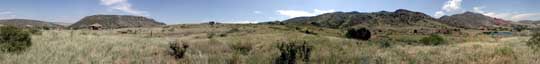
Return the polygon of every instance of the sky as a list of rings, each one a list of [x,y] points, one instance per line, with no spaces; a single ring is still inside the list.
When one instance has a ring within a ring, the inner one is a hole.
[[[349,12],[353,11],[364,12],[393,11],[400,9],[406,9],[425,13],[436,18],[446,15],[450,15],[470,11],[480,13],[489,16],[513,21],[526,20],[540,20],[540,0],[2,0],[0,3],[0,19],[30,19],[41,20],[51,22],[61,22],[74,23],[86,16],[99,14],[118,15],[133,15],[149,17],[161,22],[169,24],[201,23],[210,21],[214,21],[226,23],[251,23],[280,20],[285,20],[291,18],[305,16],[313,16],[325,13],[341,11],[342,12]]]

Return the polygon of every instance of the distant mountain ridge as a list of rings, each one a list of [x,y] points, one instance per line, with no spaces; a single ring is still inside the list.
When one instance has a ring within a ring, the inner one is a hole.
[[[52,23],[64,26],[69,26],[74,23],[71,22],[50,22]]]
[[[501,19],[491,17],[483,15],[483,14],[471,12],[465,12],[461,14],[457,14],[449,16],[444,16],[440,18],[441,23],[443,23],[457,27],[463,28],[474,29],[492,28],[507,26],[510,26],[512,23],[512,21],[509,21]]]
[[[116,28],[120,28],[139,27],[151,27],[156,26],[167,25],[164,23],[158,22],[153,19],[148,18],[146,17],[140,16],[122,15],[91,15],[93,16],[89,16],[85,17],[79,21],[69,26],[70,28],[77,29],[86,28],[90,25],[95,24],[99,24],[103,26],[103,28],[110,28],[112,29]]]
[[[3,25],[9,26],[13,26],[21,28],[31,27],[34,28],[63,28],[64,26],[56,24],[49,22],[42,21],[38,20],[22,19],[3,19],[5,20],[0,20],[0,24]]]
[[[403,9],[398,9],[397,11],[391,12],[384,11],[368,13],[354,12],[340,12],[328,13],[316,16],[308,17],[299,17],[290,19],[283,21],[283,23],[288,24],[296,24],[313,25],[322,27],[335,28],[343,28],[364,27],[393,27],[397,28],[408,27],[419,27],[440,28],[449,28],[449,26],[445,24],[439,23],[438,20],[426,14],[420,12],[416,12]]]
[[[540,24],[540,20],[532,21],[534,20],[522,20],[517,22],[520,22],[518,23],[531,24]]]

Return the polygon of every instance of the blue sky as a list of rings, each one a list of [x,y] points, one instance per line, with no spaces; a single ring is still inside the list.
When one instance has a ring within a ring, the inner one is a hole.
[[[311,16],[329,12],[342,11],[347,12],[354,11],[365,12],[392,11],[399,9],[405,9],[422,12],[435,17],[439,17],[443,15],[448,15],[470,11],[484,14],[489,16],[511,20],[540,20],[540,0],[2,0],[0,3],[0,19],[9,19],[13,18],[32,19],[54,22],[75,22],[85,16],[100,14],[135,15],[146,16],[168,24],[191,23],[198,23],[212,21],[235,23],[260,22],[278,20],[283,20],[294,17],[305,16]]]

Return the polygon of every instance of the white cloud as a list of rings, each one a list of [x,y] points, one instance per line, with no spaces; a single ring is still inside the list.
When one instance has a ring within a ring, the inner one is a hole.
[[[442,11],[443,10],[446,12],[452,12],[459,11],[461,8],[461,4],[462,0],[450,0],[446,2],[446,4],[442,7]]]
[[[331,9],[333,10],[324,10],[314,9],[313,12],[304,11],[298,10],[277,10],[277,12],[281,15],[282,15],[292,18],[296,17],[309,16],[314,16],[325,13],[335,12],[335,10]]]
[[[515,21],[524,20],[540,20],[540,13],[502,13],[492,12],[481,10],[486,7],[473,7],[473,12],[475,12],[483,14],[487,16],[498,18],[502,18],[503,19]]]
[[[520,20],[540,20],[540,13],[522,13],[524,14],[519,14],[512,16],[511,15],[511,20],[517,20],[515,21]]]
[[[14,12],[2,10],[0,10],[0,19],[9,19],[17,17],[16,16],[15,14],[14,16]]]
[[[253,11],[253,13],[258,14],[262,14],[262,12],[260,11]]]
[[[434,16],[439,17],[446,15],[445,14],[445,12],[441,11],[437,11]]]
[[[128,0],[100,0],[102,5],[104,5],[110,8],[115,10],[119,10],[124,12],[136,15],[139,15],[148,16],[148,13],[145,11],[143,11],[137,10],[133,8],[131,3],[128,2]]]
[[[440,17],[445,15],[448,14],[453,14],[463,12],[461,9],[462,0],[450,0],[446,2],[441,9],[441,11],[437,11],[434,16],[436,17]]]

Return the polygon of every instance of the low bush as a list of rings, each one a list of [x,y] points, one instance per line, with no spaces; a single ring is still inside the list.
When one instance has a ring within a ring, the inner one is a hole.
[[[510,56],[514,54],[515,53],[512,48],[508,47],[500,47],[502,48],[498,48],[495,50],[495,54],[503,56]]]
[[[352,38],[363,40],[369,40],[371,36],[371,32],[367,29],[365,28],[362,28],[358,29],[349,29],[346,33],[346,37],[351,38]]]
[[[41,29],[35,29],[29,28],[31,29],[27,29],[25,30],[32,34],[37,35],[41,35],[43,33],[39,30]]]
[[[4,26],[6,27],[0,27],[0,51],[5,52],[13,52],[20,51],[24,50],[32,45],[31,40],[31,34],[28,32],[18,28],[9,26]]]
[[[239,53],[243,55],[248,55],[249,53],[253,48],[252,49],[253,44],[249,43],[232,43],[234,44],[230,45],[236,52],[237,53]]]
[[[301,43],[297,43],[293,42],[294,43],[281,43],[277,46],[281,53],[280,54],[280,55],[275,61],[276,64],[295,64],[297,59],[300,59],[305,62],[309,62],[309,58],[311,54],[311,52],[313,48],[313,46],[308,44],[305,42]]]
[[[540,33],[537,33],[533,34],[533,37],[529,39],[527,43],[526,44],[533,49],[538,50],[540,49]]]
[[[178,59],[184,58],[186,51],[187,53],[187,48],[190,46],[185,43],[176,41],[173,41],[169,43],[169,53],[177,59]]]
[[[423,37],[425,38],[420,39],[420,42],[425,45],[436,45],[447,44],[447,42],[443,37],[439,35],[434,34],[427,37]]]

